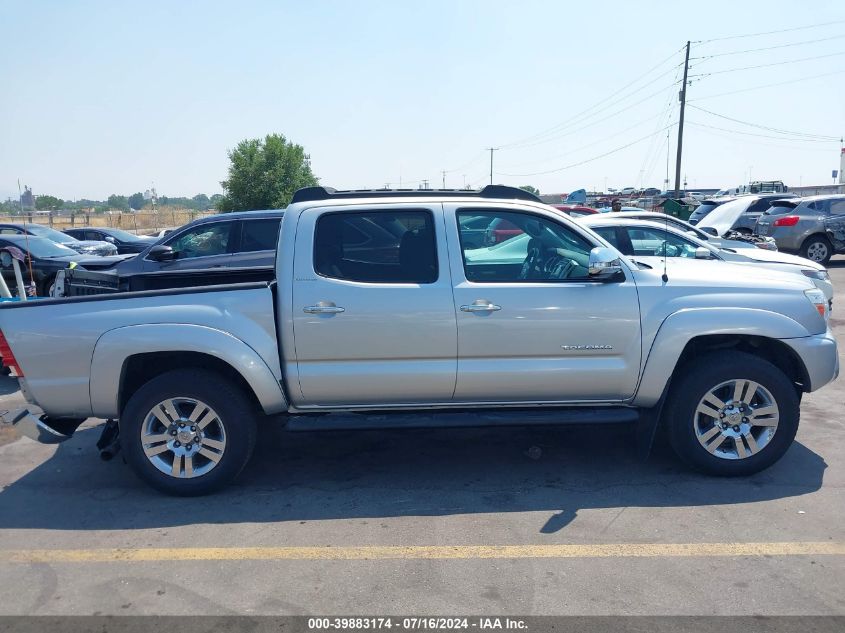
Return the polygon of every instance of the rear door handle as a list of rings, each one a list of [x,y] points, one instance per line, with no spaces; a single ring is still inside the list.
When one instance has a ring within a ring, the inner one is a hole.
[[[304,312],[310,314],[333,314],[342,313],[346,310],[342,307],[337,306],[333,305],[320,305],[308,306],[303,309]]]
[[[490,312],[502,310],[501,306],[492,303],[488,301],[478,300],[471,304],[460,306],[460,310],[464,312]]]

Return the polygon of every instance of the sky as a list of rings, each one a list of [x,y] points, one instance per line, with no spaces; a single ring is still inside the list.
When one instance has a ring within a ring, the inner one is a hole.
[[[228,168],[227,152],[241,140],[278,132],[306,148],[320,183],[338,188],[442,186],[488,184],[491,146],[495,183],[534,186],[545,192],[648,186],[663,188],[669,154],[673,182],[683,47],[692,39],[682,171],[690,189],[735,186],[751,180],[779,179],[790,185],[828,184],[839,165],[840,138],[845,132],[845,5],[840,0],[682,3],[677,2],[391,1],[91,1],[0,0],[0,82],[0,198],[17,197],[19,184],[66,199],[104,199],[113,192],[126,195],[155,186],[160,195],[176,196],[219,193]]]

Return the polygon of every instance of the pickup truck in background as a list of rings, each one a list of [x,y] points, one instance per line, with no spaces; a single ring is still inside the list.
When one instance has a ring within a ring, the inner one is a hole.
[[[441,426],[606,423],[632,424],[647,445],[656,429],[664,429],[679,457],[693,467],[717,475],[747,475],[772,465],[790,447],[798,427],[801,394],[823,387],[838,375],[837,344],[826,323],[829,315],[824,295],[803,276],[714,261],[705,271],[698,262],[673,260],[666,271],[623,256],[595,233],[517,189],[493,185],[478,191],[335,191],[321,186],[300,190],[282,216],[274,280],[187,288],[164,288],[0,306],[0,354],[17,375],[28,406],[5,416],[30,436],[54,442],[69,438],[86,417],[116,420],[120,444],[132,469],[148,484],[178,496],[208,493],[230,482],[247,464],[257,437],[274,424],[294,430]],[[516,227],[526,252],[522,258],[496,256],[511,240],[488,245],[471,238],[482,224],[476,218]]]

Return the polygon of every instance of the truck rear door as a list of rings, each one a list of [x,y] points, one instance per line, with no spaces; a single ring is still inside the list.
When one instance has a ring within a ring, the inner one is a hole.
[[[457,361],[457,338],[444,224],[441,204],[388,205],[310,208],[301,213],[296,230],[292,305],[297,381],[290,380],[293,404],[299,407],[320,406],[408,404],[450,402],[455,388]]]

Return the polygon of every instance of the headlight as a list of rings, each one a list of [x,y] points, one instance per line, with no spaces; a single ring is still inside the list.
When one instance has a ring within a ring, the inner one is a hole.
[[[813,279],[825,281],[829,281],[830,277],[828,271],[823,269],[822,270],[808,269],[802,269],[801,272],[806,276]]]
[[[813,289],[805,290],[804,293],[810,302],[814,305],[820,316],[826,319],[829,317],[828,304],[825,295],[821,290],[815,288]]]

